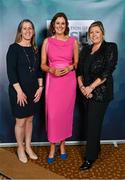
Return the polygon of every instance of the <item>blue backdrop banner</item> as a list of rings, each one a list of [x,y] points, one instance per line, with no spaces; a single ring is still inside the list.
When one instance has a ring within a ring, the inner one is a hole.
[[[40,48],[43,41],[47,34],[47,25],[55,13],[60,12],[64,12],[67,16],[69,20],[70,30],[70,35],[77,37],[80,43],[87,42],[87,29],[90,23],[96,20],[99,20],[103,22],[106,32],[105,37],[106,41],[112,41],[117,43],[118,47],[119,56],[117,68],[114,74],[114,80],[115,98],[111,103],[106,114],[105,119],[103,125],[102,136],[102,140],[124,140],[125,138],[125,73],[125,27],[125,1],[123,0],[80,0],[71,0],[69,1],[65,0],[61,1],[57,0],[52,0],[48,1],[44,0],[0,0],[0,143],[14,143],[15,141],[14,128],[15,120],[12,115],[11,112],[8,94],[8,80],[6,70],[6,55],[9,45],[14,42],[17,27],[20,21],[27,18],[33,21],[36,29],[36,40]],[[41,101],[41,110],[38,115],[34,118],[33,135],[32,139],[36,142],[43,142],[47,141],[45,126],[45,118],[44,114],[45,110],[44,105],[44,95]],[[85,129],[82,117],[80,117],[79,109],[78,105],[78,101],[76,102],[74,114],[73,137],[67,140],[77,141],[84,140],[84,131]]]

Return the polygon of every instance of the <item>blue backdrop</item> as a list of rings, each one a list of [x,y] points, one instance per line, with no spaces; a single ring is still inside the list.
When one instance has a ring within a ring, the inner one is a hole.
[[[69,20],[101,20],[103,23],[106,30],[106,34],[105,39],[108,41],[113,41],[117,43],[119,52],[119,58],[117,68],[114,74],[115,84],[114,83],[115,93],[115,98],[110,105],[108,110],[104,121],[102,135],[102,139],[111,140],[125,140],[125,72],[125,31],[125,0],[71,0],[69,1],[65,0],[61,1],[57,0],[16,0],[0,0],[0,143],[15,142],[14,129],[14,125],[15,121],[12,116],[9,102],[8,93],[8,82],[6,70],[6,56],[7,50],[9,45],[14,42],[15,38],[16,30],[19,23],[22,19],[27,18],[31,19],[35,25],[36,29],[37,38],[37,42],[40,46],[42,42],[46,35],[46,21],[52,18],[54,14],[60,11],[66,13]],[[41,110],[38,116],[34,118],[33,141],[40,142],[47,141],[45,129],[44,106],[44,96],[41,103]],[[79,140],[84,139],[84,129],[83,120],[80,118],[78,104],[76,103],[74,115],[74,121],[73,136],[68,140]]]

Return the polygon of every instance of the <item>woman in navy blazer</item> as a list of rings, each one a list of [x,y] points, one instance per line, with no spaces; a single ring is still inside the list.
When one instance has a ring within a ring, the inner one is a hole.
[[[90,25],[88,32],[89,37],[92,43],[91,45],[88,45],[82,48],[80,55],[80,59],[78,69],[78,83],[81,94],[82,100],[84,106],[85,114],[85,120],[87,123],[87,142],[85,156],[85,161],[80,167],[81,170],[85,170],[90,168],[95,160],[98,158],[98,155],[101,149],[100,148],[100,140],[102,123],[104,118],[105,113],[109,103],[113,98],[113,79],[112,74],[116,66],[118,57],[117,46],[115,43],[111,42],[106,42],[104,39],[104,33],[105,35],[104,28],[102,22],[98,21],[96,21]]]

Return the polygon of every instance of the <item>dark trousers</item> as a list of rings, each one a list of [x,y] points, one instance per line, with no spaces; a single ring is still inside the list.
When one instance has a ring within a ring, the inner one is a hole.
[[[88,102],[83,102],[85,110],[85,119],[87,127],[86,132],[86,138],[87,142],[86,146],[85,159],[90,160],[96,160],[98,158],[98,154],[100,150],[100,138],[101,134],[102,124],[104,117],[105,113],[109,103],[107,101],[106,103],[98,102],[86,101]]]

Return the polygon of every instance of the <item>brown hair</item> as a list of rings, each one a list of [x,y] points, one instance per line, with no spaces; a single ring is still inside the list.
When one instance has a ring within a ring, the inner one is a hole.
[[[68,20],[66,16],[63,12],[58,12],[60,13],[55,14],[50,23],[49,30],[49,31],[53,36],[55,33],[55,27],[54,27],[56,19],[59,17],[63,17],[65,20],[66,24],[66,28],[64,34],[66,35],[70,34],[69,33]]]
[[[23,23],[26,22],[27,24],[27,22],[31,24],[32,27],[34,32],[33,36],[31,40],[31,44],[34,50],[36,51],[37,50],[37,46],[35,40],[35,29],[34,25],[32,21],[28,19],[25,19],[21,21],[18,26],[16,35],[15,42],[17,43],[21,42],[22,38],[22,34],[21,34]]]
[[[100,29],[103,35],[105,35],[105,32],[103,24],[101,21],[96,21],[92,23],[89,27],[88,31],[88,35],[90,35],[90,31],[92,27],[98,26]]]

